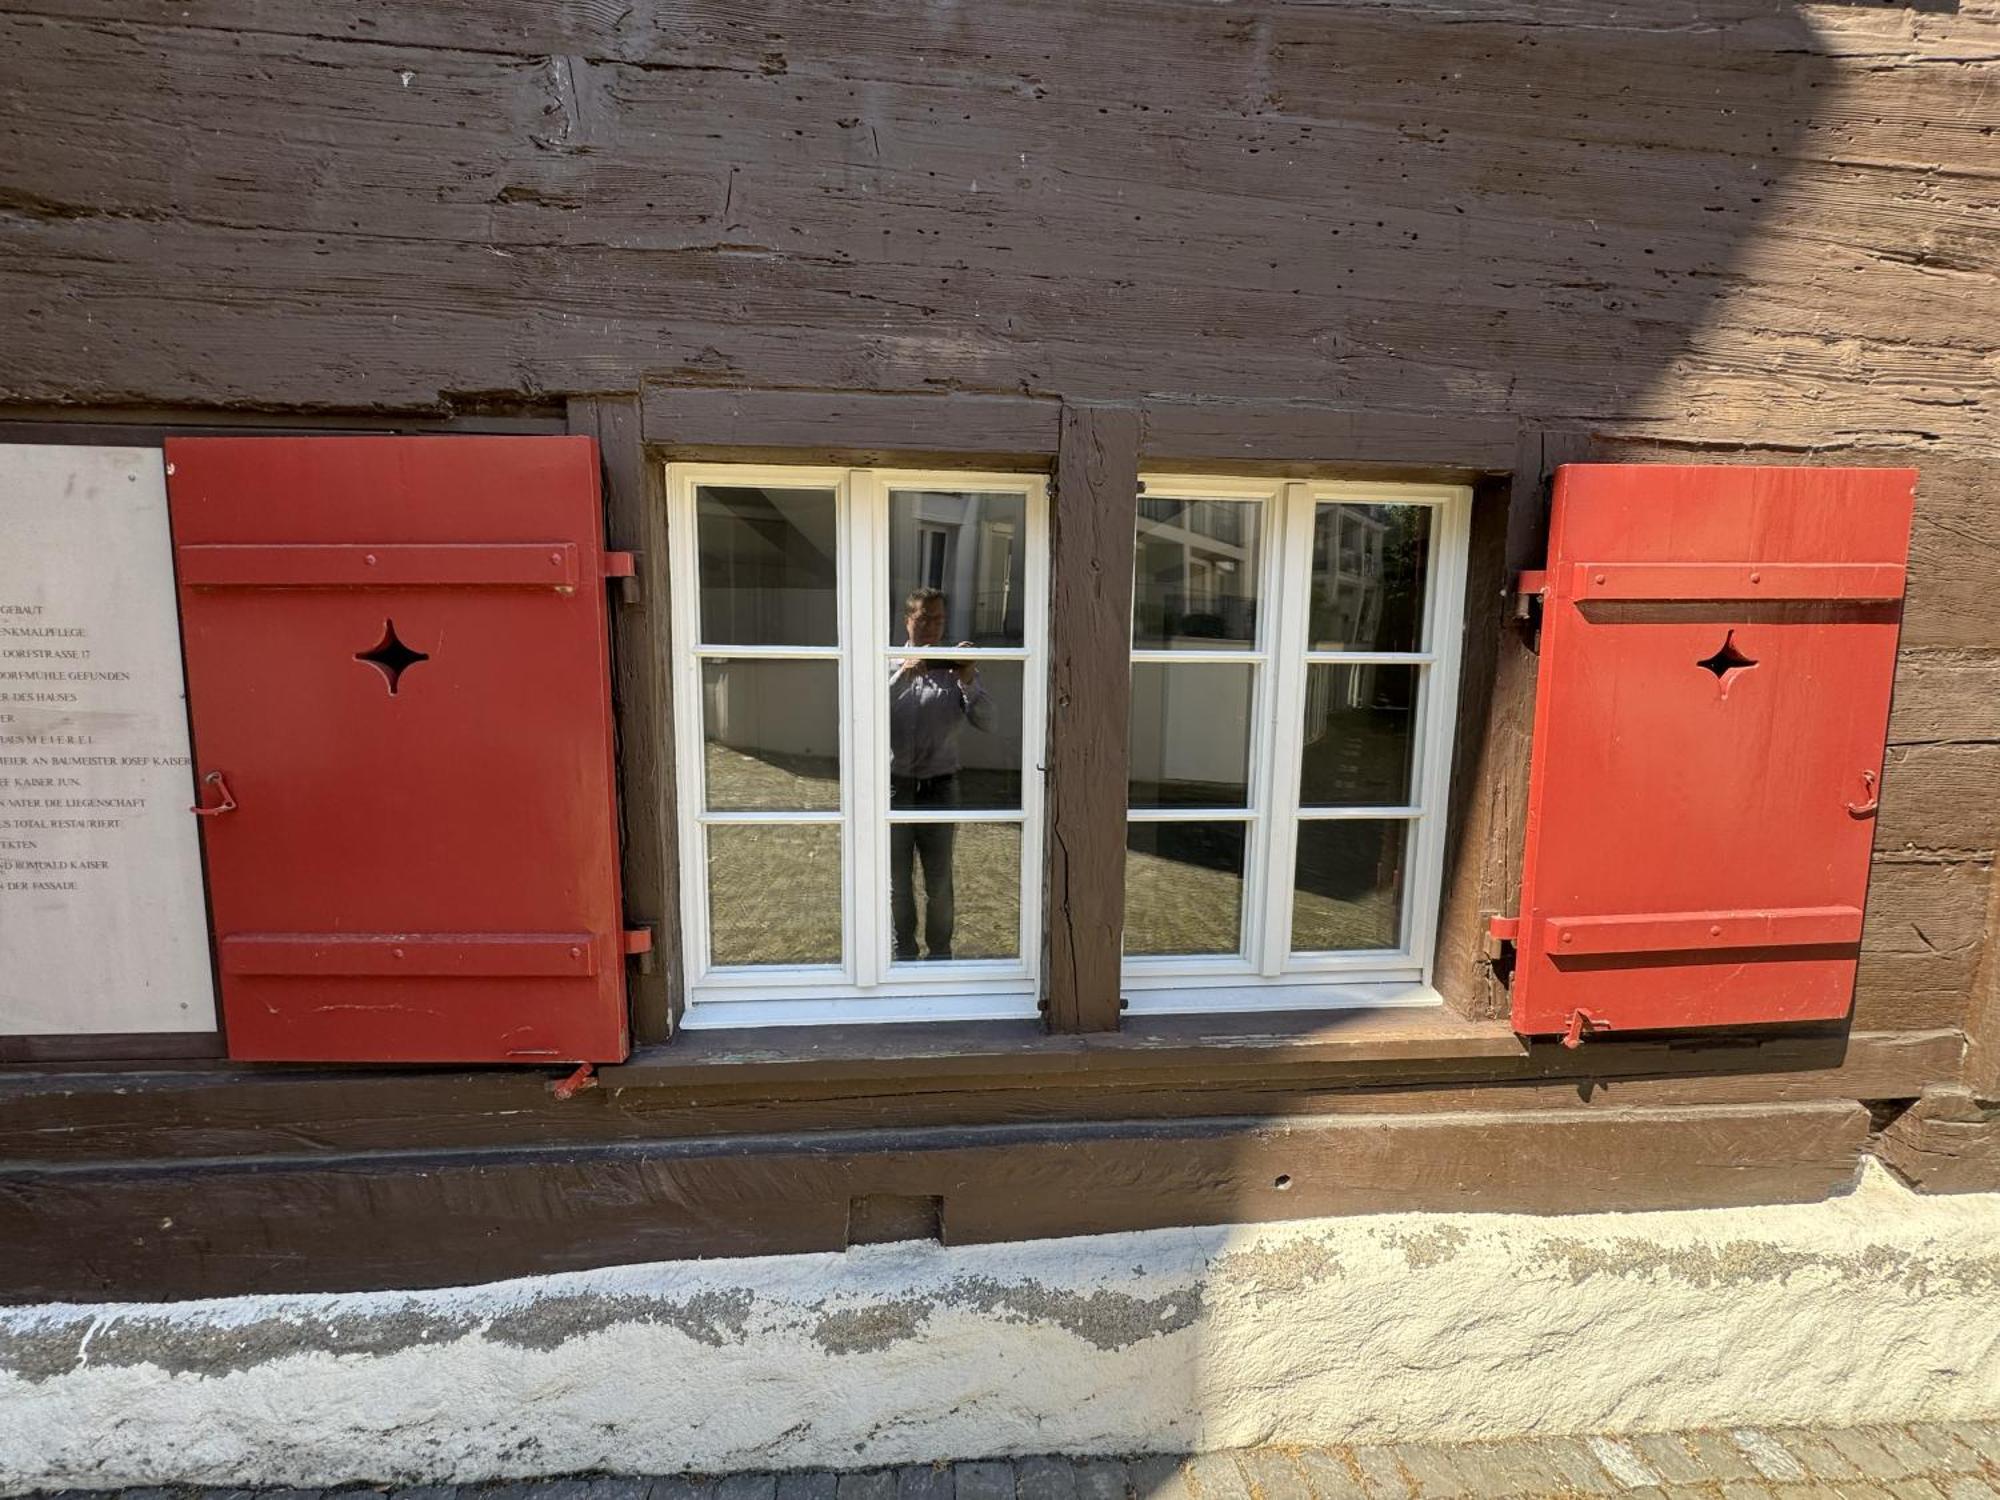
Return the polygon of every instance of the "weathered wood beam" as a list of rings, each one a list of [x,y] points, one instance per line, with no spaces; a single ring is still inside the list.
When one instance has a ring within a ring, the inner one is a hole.
[[[877,1028],[841,1044],[792,1027],[765,1033],[689,1033],[602,1074],[602,1086],[565,1101],[551,1096],[552,1076],[534,1072],[277,1072],[232,1065],[206,1069],[18,1072],[0,1076],[0,1163],[45,1165],[328,1155],[742,1136],[776,1131],[857,1130],[1042,1121],[1541,1110],[1915,1098],[1928,1084],[1955,1076],[1964,1040],[1958,1031],[1667,1041],[1602,1040],[1573,1053],[1553,1044],[1503,1056],[1504,1026],[1467,1038],[1459,1057],[1424,1057],[1449,1046],[1422,1028],[1400,1040],[1385,1023],[1344,1039],[1338,1026],[1287,1036],[1276,1023],[1232,1036],[1145,1018],[1119,1032],[1047,1037],[1028,1025]]]
[[[1851,1181],[1869,1117],[1857,1103],[1828,1103],[1558,1112],[1342,1116],[1277,1123],[1253,1120],[932,1130],[485,1151],[442,1156],[344,1157],[306,1163],[7,1170],[0,1174],[0,1301],[160,1299],[229,1294],[435,1286],[649,1259],[843,1249],[855,1200],[880,1195],[939,1198],[946,1244],[1390,1210],[1589,1212],[1815,1200]]]
[[[643,396],[645,441],[671,454],[697,453],[707,456],[781,456],[790,463],[836,457],[857,463],[886,463],[899,454],[986,456],[1041,466],[1055,453],[1060,403],[1051,399],[966,394],[732,389],[647,383]]]
[[[678,1018],[682,997],[671,655],[667,518],[657,465],[648,460],[641,432],[641,413],[635,397],[573,398],[568,409],[569,430],[597,438],[603,463],[608,547],[637,555],[630,589],[613,582],[610,613],[620,786],[622,892],[628,925],[652,928],[655,946],[651,958],[627,969],[634,1045],[663,1041]]]
[[[1140,432],[1139,414],[1130,408],[1067,404],[1063,407],[1051,533],[1052,610],[1045,901],[1044,1008],[1052,1031],[1112,1031],[1119,1023],[1122,952],[1131,622]]]

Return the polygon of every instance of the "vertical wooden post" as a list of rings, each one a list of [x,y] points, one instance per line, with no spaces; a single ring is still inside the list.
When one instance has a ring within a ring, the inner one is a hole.
[[[1514,914],[1518,902],[1538,664],[1522,624],[1511,616],[1513,575],[1542,565],[1546,553],[1548,480],[1557,464],[1582,460],[1589,453],[1586,435],[1525,430],[1519,437],[1512,474],[1477,485],[1468,576],[1465,643],[1456,729],[1446,866],[1433,983],[1450,1006],[1471,1019],[1498,1019],[1508,1012],[1508,997],[1483,959],[1487,916]]]
[[[1140,431],[1139,413],[1133,408],[1065,404],[1061,420],[1051,535],[1052,634],[1047,792],[1044,1006],[1052,1031],[1112,1031],[1119,1025],[1132,597]]]
[[[608,547],[637,553],[636,597],[623,600],[615,585],[611,600],[613,683],[617,719],[622,833],[622,887],[627,922],[654,928],[656,949],[646,970],[629,975],[633,1045],[665,1042],[678,1019],[682,1005],[674,785],[673,723],[666,513],[659,466],[646,461],[638,400],[633,397],[573,398],[567,406],[570,431],[597,438],[603,460]]]

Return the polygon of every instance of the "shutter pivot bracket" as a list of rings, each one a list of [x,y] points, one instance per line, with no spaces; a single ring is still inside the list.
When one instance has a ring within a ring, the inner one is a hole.
[[[638,573],[639,553],[631,551],[607,551],[604,555],[604,578],[614,584],[619,602],[624,605],[636,605],[643,602],[643,592]]]
[[[1567,1049],[1573,1050],[1581,1046],[1591,1034],[1612,1029],[1608,1021],[1600,1017],[1592,1017],[1580,1008],[1572,1012],[1562,1039],[1562,1045]]]
[[[639,959],[638,970],[641,974],[650,974],[655,971],[654,946],[654,932],[651,926],[627,928],[622,932],[621,951],[628,956],[634,956]]]
[[[1546,570],[1524,570],[1515,576],[1513,591],[1513,618],[1524,621],[1531,619],[1534,607],[1545,600],[1548,583],[1548,576]]]

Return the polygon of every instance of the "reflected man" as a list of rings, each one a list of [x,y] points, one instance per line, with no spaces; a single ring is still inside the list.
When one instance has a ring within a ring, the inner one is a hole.
[[[967,722],[980,732],[991,730],[994,706],[972,663],[943,661],[912,655],[897,663],[890,687],[891,807],[899,811],[940,811],[957,806],[958,736]],[[919,959],[913,877],[915,863],[921,859],[925,889],[925,958],[950,960],[955,920],[952,861],[954,826],[951,822],[893,823],[890,830],[891,886],[895,960]],[[946,596],[940,589],[927,587],[913,590],[905,600],[906,646],[931,649],[940,645],[946,621]]]

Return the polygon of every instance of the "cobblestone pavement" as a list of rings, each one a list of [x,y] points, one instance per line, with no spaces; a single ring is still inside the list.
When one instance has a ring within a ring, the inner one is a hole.
[[[741,1473],[715,1477],[595,1477],[453,1487],[292,1490],[138,1489],[119,1492],[122,1500],[420,1500],[1434,1500],[1501,1497],[1621,1496],[1644,1500],[1785,1500],[1920,1497],[1924,1500],[1993,1500],[2000,1495],[2000,1420],[1981,1422],[1829,1429],[1743,1429],[1618,1437],[1581,1437],[1475,1443],[1252,1449],[1184,1457],[1166,1455],[1119,1460],[1052,1456],[853,1470]]]

